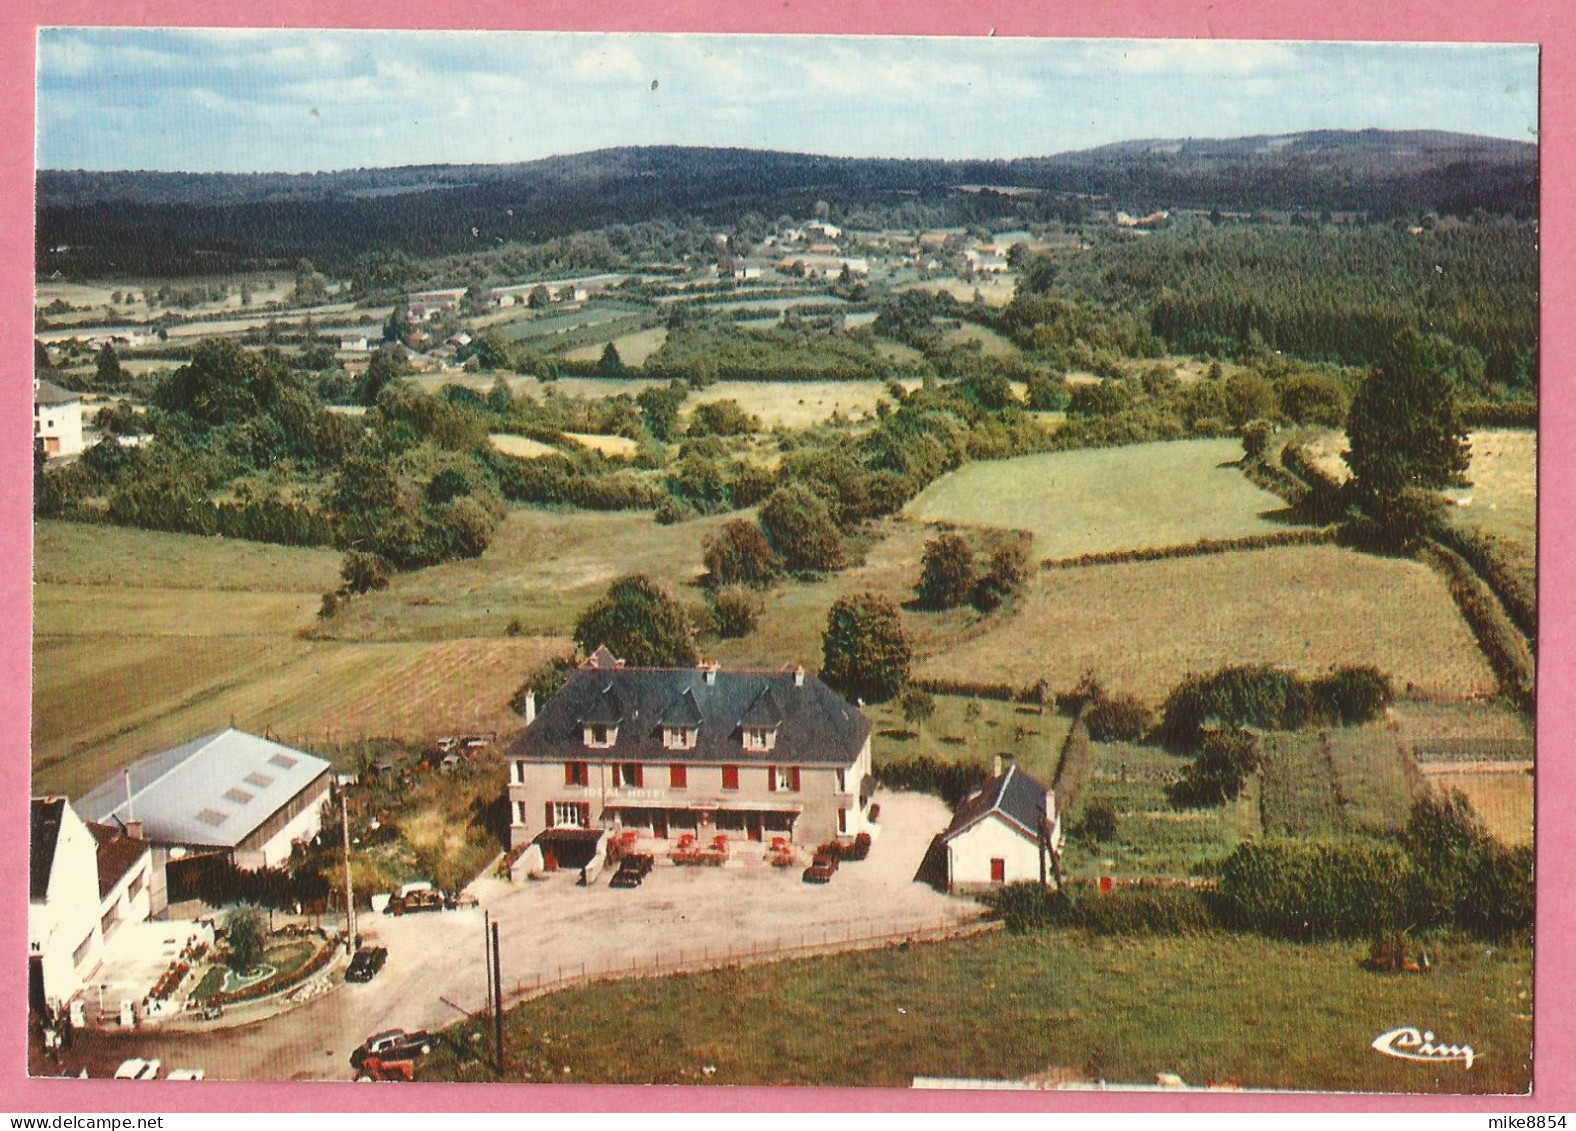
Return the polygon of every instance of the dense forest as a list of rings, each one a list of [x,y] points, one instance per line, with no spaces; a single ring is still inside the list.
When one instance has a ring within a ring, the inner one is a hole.
[[[1531,225],[1508,221],[1437,226],[1424,230],[1240,225],[1173,228],[1148,239],[1107,243],[1086,254],[1043,256],[1026,270],[1020,295],[998,320],[998,326],[1026,347],[1038,344],[1048,325],[1067,323],[1078,313],[1095,327],[1063,331],[1061,338],[1098,343],[1095,335],[1118,311],[1146,320],[1153,335],[1175,350],[1219,356],[1241,356],[1255,344],[1304,359],[1370,365],[1400,329],[1408,327],[1449,340],[1458,350],[1457,376],[1468,396],[1493,398],[1530,393],[1537,380],[1538,260],[1536,231]],[[1129,353],[1143,353],[1128,333],[1117,345]],[[1090,315],[1089,298],[1104,315]]]
[[[173,276],[273,267],[305,257],[338,274],[369,250],[424,257],[457,254],[615,226],[649,223],[731,225],[744,216],[807,215],[818,200],[848,225],[906,227],[977,223],[1079,222],[1093,207],[1345,211],[1382,220],[1425,213],[1535,215],[1538,153],[1534,145],[1448,134],[1364,132],[1293,135],[1287,138],[1131,143],[1078,153],[1010,161],[854,160],[762,151],[661,147],[613,149],[510,165],[423,167],[296,175],[41,171],[37,179],[37,267],[46,274],[85,277],[110,273]],[[989,186],[1030,189],[1005,195]]]

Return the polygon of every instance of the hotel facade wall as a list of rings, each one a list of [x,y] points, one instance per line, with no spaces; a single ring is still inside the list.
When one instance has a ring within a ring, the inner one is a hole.
[[[860,798],[865,778],[870,774],[871,750],[869,739],[847,767],[776,762],[768,755],[740,752],[736,779],[725,779],[723,763],[685,763],[677,750],[671,760],[641,763],[640,785],[618,784],[617,767],[631,764],[624,759],[608,758],[609,751],[586,749],[584,785],[570,783],[564,761],[513,760],[510,765],[511,848],[522,848],[544,829],[585,820],[589,828],[634,828],[648,835],[661,832],[651,819],[654,810],[665,814],[669,838],[691,831],[747,838],[756,830],[748,814],[758,814],[760,838],[787,837],[794,843],[812,846],[836,837],[852,837],[868,829],[868,797]],[[788,781],[771,788],[773,771],[788,771]],[[676,783],[671,767],[683,766],[682,785]],[[708,815],[692,822],[682,815],[696,811]],[[793,770],[797,770],[797,789],[793,788]]]

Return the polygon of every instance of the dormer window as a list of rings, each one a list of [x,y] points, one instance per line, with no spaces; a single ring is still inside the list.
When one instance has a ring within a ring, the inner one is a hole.
[[[775,744],[775,729],[763,727],[743,727],[743,746],[745,750],[763,752],[771,750]]]
[[[664,726],[663,731],[663,742],[664,748],[674,750],[690,750],[695,748],[698,738],[698,728],[686,726]]]
[[[607,748],[615,745],[617,734],[617,727],[603,724],[587,724],[584,728],[584,741],[586,746],[592,748]]]

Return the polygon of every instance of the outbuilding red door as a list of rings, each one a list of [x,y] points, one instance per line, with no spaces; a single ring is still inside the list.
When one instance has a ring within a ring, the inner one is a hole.
[[[991,882],[996,883],[1001,883],[1005,882],[1005,862],[1004,858],[992,858],[990,862]]]

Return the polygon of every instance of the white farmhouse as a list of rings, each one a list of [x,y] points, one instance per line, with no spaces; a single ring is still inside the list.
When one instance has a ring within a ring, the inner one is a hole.
[[[1044,881],[1050,874],[1050,855],[1060,851],[1063,835],[1053,793],[1013,763],[959,805],[948,828],[939,838],[946,855],[946,887],[954,892],[1023,881]]]
[[[41,441],[46,455],[53,456],[77,454],[83,450],[82,425],[82,407],[79,395],[63,389],[50,382],[35,378],[33,416],[35,443]]]
[[[108,942],[123,923],[145,921],[152,912],[152,858],[149,844],[117,825],[87,825],[62,796],[31,799],[29,915],[29,1006],[57,1005],[74,997],[99,969]]]

